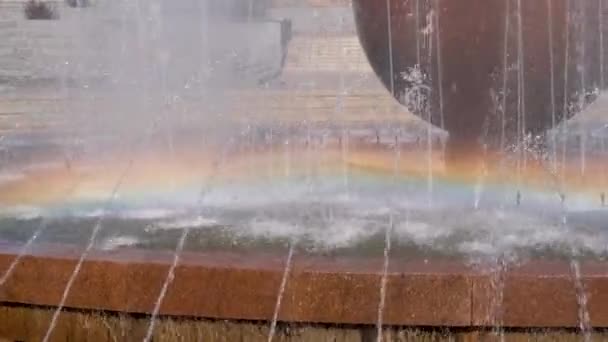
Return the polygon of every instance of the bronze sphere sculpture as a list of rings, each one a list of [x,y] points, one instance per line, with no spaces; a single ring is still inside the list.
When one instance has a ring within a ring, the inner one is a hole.
[[[416,115],[450,132],[446,150],[447,158],[457,158],[464,153],[476,153],[481,145],[496,150],[519,141],[530,134],[539,135],[580,111],[595,98],[599,90],[604,88],[603,26],[602,0],[354,0],[353,5],[359,38],[374,71],[394,97]]]

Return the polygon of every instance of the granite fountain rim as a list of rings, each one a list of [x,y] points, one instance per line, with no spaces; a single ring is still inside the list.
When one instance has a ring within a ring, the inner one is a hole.
[[[511,267],[504,273],[457,261],[421,260],[392,260],[389,266],[384,315],[384,324],[398,326],[464,327],[485,327],[497,325],[513,328],[575,328],[579,326],[577,292],[571,265],[565,261],[535,261]],[[266,321],[272,319],[277,294],[284,272],[285,256],[261,252],[243,254],[225,251],[208,252],[184,252],[175,271],[175,277],[160,308],[160,315],[196,318]],[[295,254],[278,317],[279,321],[294,323],[376,325],[383,259],[300,255]],[[127,248],[108,251],[93,250],[86,258],[67,298],[65,309],[92,310],[150,315],[173,258],[173,252]],[[54,306],[59,302],[67,281],[81,253],[82,247],[57,244],[42,244],[22,257],[6,283],[0,287],[0,305]],[[608,262],[585,262],[580,262],[581,280],[589,299],[588,308],[593,328],[608,328],[608,307],[602,304],[608,302]],[[4,272],[15,259],[21,247],[6,241],[0,244],[0,271]],[[497,279],[504,279],[501,305],[496,304],[499,288]]]

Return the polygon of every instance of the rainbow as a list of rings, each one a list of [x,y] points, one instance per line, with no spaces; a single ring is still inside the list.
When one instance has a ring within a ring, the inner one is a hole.
[[[7,212],[14,208],[42,208],[49,210],[72,208],[98,209],[111,202],[118,208],[187,208],[200,205],[201,193],[205,193],[207,205],[237,206],[244,203],[272,205],[273,202],[296,201],[306,198],[338,198],[340,194],[352,193],[360,197],[375,197],[379,201],[392,196],[415,202],[449,203],[466,206],[492,199],[493,203],[515,203],[518,190],[527,198],[533,198],[539,204],[559,205],[561,193],[566,194],[566,200],[572,207],[593,208],[600,206],[601,192],[606,184],[604,169],[608,163],[602,161],[588,162],[586,174],[581,177],[578,165],[559,165],[559,171],[554,175],[541,163],[531,160],[526,163],[508,161],[493,169],[473,167],[476,155],[447,171],[439,151],[430,152],[419,149],[398,149],[386,145],[358,143],[350,145],[347,153],[337,144],[310,148],[278,145],[261,148],[246,148],[222,154],[216,149],[185,149],[173,154],[152,150],[144,151],[132,159],[125,154],[117,153],[102,160],[87,160],[75,161],[68,167],[59,161],[45,168],[25,168],[13,177],[0,177],[0,208]]]

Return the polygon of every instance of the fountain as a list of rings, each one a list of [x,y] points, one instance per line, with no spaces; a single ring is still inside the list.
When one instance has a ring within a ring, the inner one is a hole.
[[[0,2],[0,50],[0,339],[29,340],[353,341],[558,339],[605,340],[608,326],[608,238],[605,199],[607,155],[605,148],[608,106],[601,91],[605,87],[604,0],[360,0],[332,2],[275,0],[168,0],[71,1],[56,5],[57,20],[31,21],[24,19],[19,4]]]

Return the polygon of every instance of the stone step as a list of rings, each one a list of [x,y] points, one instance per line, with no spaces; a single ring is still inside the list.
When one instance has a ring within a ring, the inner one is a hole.
[[[371,68],[356,36],[352,35],[346,36],[334,36],[322,37],[300,36],[293,39],[289,47],[289,51],[286,69],[289,70],[297,69],[304,70],[332,70],[336,71],[345,70],[352,71],[371,72]]]
[[[18,26],[18,22],[15,20],[0,20],[0,32],[5,32],[5,30],[14,29],[16,29]]]

